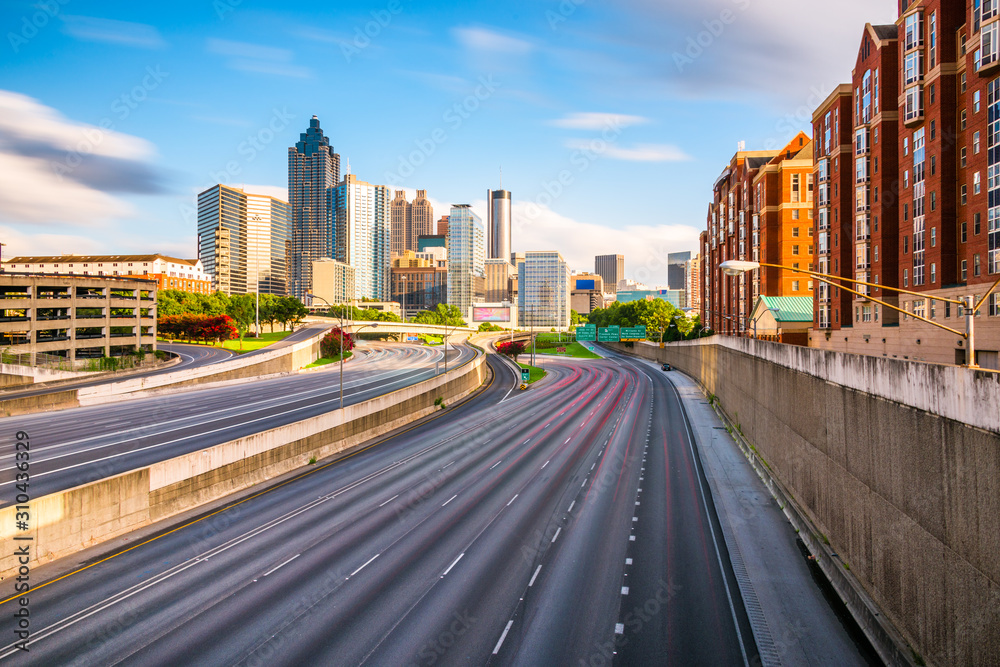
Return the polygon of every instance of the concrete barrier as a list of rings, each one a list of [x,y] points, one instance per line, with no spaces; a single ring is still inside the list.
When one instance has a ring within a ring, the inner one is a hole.
[[[890,625],[909,645],[901,650],[921,655],[928,664],[953,665],[993,664],[1000,653],[1000,457],[1000,373],[846,354],[752,340],[717,337],[659,346],[642,344],[620,350],[672,365],[697,379],[709,394],[714,394],[736,431],[752,445],[754,453],[815,528],[812,540],[838,555],[825,564],[861,587],[857,599],[870,598]]]
[[[434,378],[360,404],[242,438],[33,500],[28,505],[27,530],[18,530],[18,506],[0,508],[0,579],[16,575],[19,566],[17,548],[29,546],[29,567],[57,559],[306,465],[312,456],[318,459],[340,452],[436,411],[435,398],[442,397],[446,403],[461,399],[476,390],[490,373],[482,354],[462,366]]]

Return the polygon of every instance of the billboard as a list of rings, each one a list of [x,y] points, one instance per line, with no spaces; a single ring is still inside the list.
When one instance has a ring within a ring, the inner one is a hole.
[[[511,320],[511,307],[473,307],[473,322],[481,323],[482,322],[496,322],[509,323]]]
[[[596,289],[594,280],[576,280],[576,290],[594,290]]]

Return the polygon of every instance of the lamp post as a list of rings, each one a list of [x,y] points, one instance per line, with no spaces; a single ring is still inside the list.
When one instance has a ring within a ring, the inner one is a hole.
[[[339,368],[340,394],[340,409],[343,409],[344,405],[343,401],[344,397],[343,386],[343,353],[344,339],[343,334],[344,330],[343,315],[343,306],[339,313],[340,328],[340,350],[339,354],[340,358]],[[332,305],[325,299],[314,294],[308,293],[305,295],[312,299],[319,299],[324,302],[328,306],[332,308]]]
[[[966,331],[962,332],[919,315],[912,313],[843,285],[840,281],[868,287],[872,287],[924,298],[930,298],[927,294],[896,288],[874,283],[775,264],[735,260],[720,263],[721,270],[728,276],[737,276],[744,272],[763,267],[783,269],[812,276],[818,280],[913,318],[950,332],[967,340],[968,353],[966,365],[971,368],[977,368],[975,357],[974,318],[979,309],[1000,284],[1000,278],[996,281],[977,303],[972,296],[955,299],[935,297],[932,300],[960,305],[965,311],[966,323]]]

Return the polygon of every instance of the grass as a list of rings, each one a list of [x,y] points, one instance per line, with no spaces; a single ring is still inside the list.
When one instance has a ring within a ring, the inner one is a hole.
[[[443,335],[439,335],[419,334],[418,337],[421,341],[423,343],[427,345],[439,345],[443,344]]]
[[[240,348],[240,343],[239,339],[225,341],[219,344],[215,343],[203,343],[176,339],[176,342],[181,342],[198,345],[202,345],[230,350],[239,354],[258,350],[280,341],[290,335],[292,331],[281,331],[270,333],[264,333],[258,338],[252,338],[248,337],[244,338],[243,342],[242,351]],[[170,342],[168,339],[158,338],[162,342]]]
[[[580,343],[573,342],[563,344],[566,350],[565,353],[558,352],[555,348],[536,350],[536,354],[545,354],[549,355],[569,357],[589,359],[600,359],[601,357],[589,350]]]
[[[316,361],[304,367],[306,368],[314,368],[338,362],[340,358],[321,357]],[[347,351],[344,357],[345,360],[349,359],[352,355],[352,351]]]
[[[529,379],[528,383],[529,385],[541,379],[546,375],[546,371],[540,368],[521,363],[518,365],[523,369],[529,369]]]

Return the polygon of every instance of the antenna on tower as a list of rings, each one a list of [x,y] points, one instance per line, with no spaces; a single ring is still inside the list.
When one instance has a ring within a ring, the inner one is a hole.
[[[346,163],[345,170],[346,168],[345,174],[350,176],[351,172],[351,168],[349,158],[345,158],[345,165]]]
[[[502,165],[500,168],[500,187],[501,191],[503,189],[502,182]]]

